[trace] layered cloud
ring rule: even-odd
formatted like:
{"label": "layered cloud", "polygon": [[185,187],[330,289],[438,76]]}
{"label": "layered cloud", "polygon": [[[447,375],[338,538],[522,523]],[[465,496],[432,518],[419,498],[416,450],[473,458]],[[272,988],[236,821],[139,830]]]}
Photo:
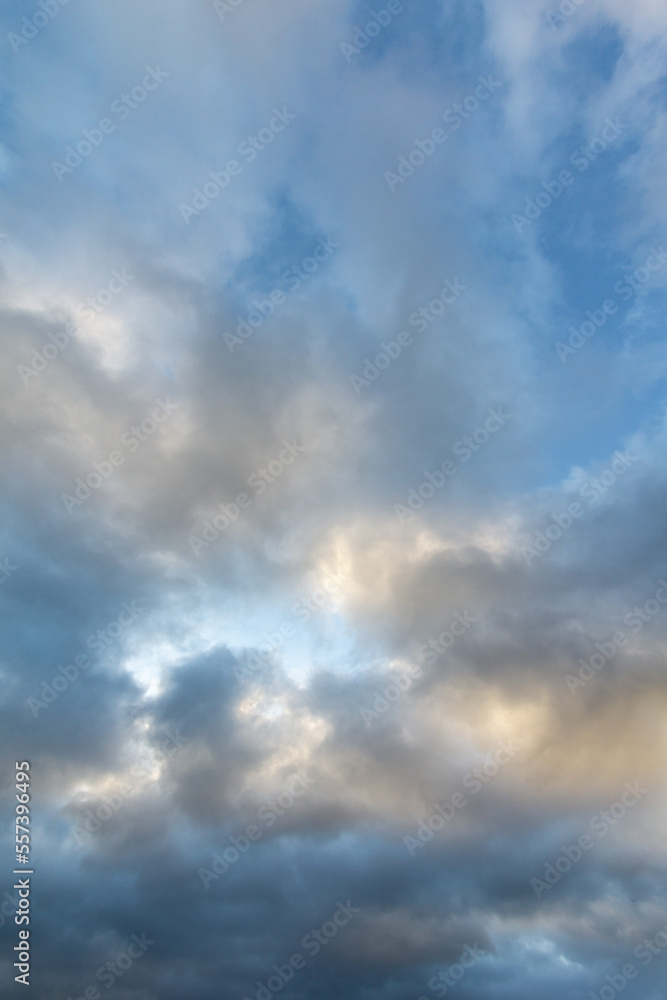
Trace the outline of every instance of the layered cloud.
{"label": "layered cloud", "polygon": [[[2,716],[6,815],[13,813],[13,759],[32,762],[34,989],[43,998],[84,996],[87,989],[135,1000],[340,997],[582,998],[629,983],[646,1000],[662,997],[665,910],[664,787],[667,609],[664,365],[664,38],[657,4],[591,0],[560,5],[366,2],[117,3],[113,10],[54,0],[32,10],[14,1],[3,12],[0,287],[4,474]],[[1,916],[2,974],[13,997],[13,898],[8,864]]]}

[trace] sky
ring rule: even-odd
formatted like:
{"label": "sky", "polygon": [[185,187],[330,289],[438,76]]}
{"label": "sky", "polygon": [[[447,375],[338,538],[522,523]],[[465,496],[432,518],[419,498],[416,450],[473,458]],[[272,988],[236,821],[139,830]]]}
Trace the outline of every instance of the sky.
{"label": "sky", "polygon": [[[667,301],[667,42],[659,0],[325,0],[6,1],[0,13],[0,322],[2,334],[1,769],[0,972],[3,996],[53,1000],[429,1000],[444,996],[462,1000],[662,1000],[667,966],[666,781],[667,501],[664,318]],[[29,795],[29,910],[25,904],[14,813]]]}

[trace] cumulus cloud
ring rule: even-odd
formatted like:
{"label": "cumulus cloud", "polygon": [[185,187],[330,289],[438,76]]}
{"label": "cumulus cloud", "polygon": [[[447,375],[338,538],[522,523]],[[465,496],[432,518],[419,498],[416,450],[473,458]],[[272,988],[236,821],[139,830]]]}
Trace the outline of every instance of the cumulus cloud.
{"label": "cumulus cloud", "polygon": [[[33,988],[45,998],[113,989],[128,1000],[287,997],[431,998],[455,987],[460,1000],[597,995],[632,962],[645,1000],[661,997],[659,933],[665,924],[663,744],[667,626],[665,543],[664,266],[664,43],[656,4],[593,0],[555,5],[430,2],[150,2],[103,8],[47,4],[42,15],[12,1],[1,14],[8,50],[2,69],[0,294],[4,481],[0,589],[6,632],[0,660],[5,858],[13,852],[14,759],[31,761]],[[0,915],[6,995],[14,995],[12,877],[7,868]],[[133,936],[147,943],[124,968]]]}

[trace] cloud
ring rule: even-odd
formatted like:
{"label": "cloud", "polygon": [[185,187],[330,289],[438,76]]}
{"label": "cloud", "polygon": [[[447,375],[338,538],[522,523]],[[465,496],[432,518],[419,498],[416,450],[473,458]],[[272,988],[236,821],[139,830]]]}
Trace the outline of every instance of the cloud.
{"label": "cloud", "polygon": [[[0,707],[6,761],[31,759],[35,867],[33,987],[42,995],[80,996],[137,934],[154,941],[113,985],[128,1000],[253,996],[347,900],[360,911],[283,986],[285,998],[437,996],[430,984],[473,944],[486,952],[455,986],[462,1000],[598,994],[623,959],[664,926],[661,760],[666,619],[656,595],[664,580],[665,420],[660,324],[667,268],[633,280],[662,238],[664,58],[656,4],[585,0],[555,24],[548,6],[409,2],[349,61],[341,49],[383,4],[242,1],[229,11],[173,0],[106,11],[68,3],[3,63],[0,313],[3,351],[3,558],[16,567],[0,586],[6,623]],[[647,795],[539,900],[529,883],[635,781]],[[116,127],[59,181],[52,167],[107,115]],[[619,307],[564,363],[556,349],[611,297]],[[234,159],[240,165],[187,223],[179,209]],[[660,996],[660,961],[640,970],[642,997]],[[150,66],[167,75],[144,101],[131,97]],[[2,16],[5,33],[23,31],[24,9],[11,3]],[[540,210],[519,233],[511,218],[533,199]],[[3,930],[13,946],[9,882],[0,909]],[[624,124],[614,142],[595,145],[609,119]],[[123,606],[134,601],[142,612],[117,630]],[[6,768],[2,785],[9,816],[15,780]],[[555,196],[552,180],[567,168],[574,180]],[[497,432],[484,431],[490,412],[507,414]],[[474,97],[480,78],[495,81],[487,100]],[[361,710],[386,701],[370,726]],[[500,767],[499,747],[521,748]],[[313,270],[317,245],[332,249]]]}

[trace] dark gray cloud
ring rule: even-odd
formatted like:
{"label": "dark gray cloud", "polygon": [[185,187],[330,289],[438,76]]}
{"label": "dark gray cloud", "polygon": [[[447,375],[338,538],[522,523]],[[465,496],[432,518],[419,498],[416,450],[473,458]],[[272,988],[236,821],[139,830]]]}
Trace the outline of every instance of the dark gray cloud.
{"label": "dark gray cloud", "polygon": [[[39,1000],[113,994],[124,1000],[361,998],[497,1000],[602,996],[628,975],[645,1000],[661,998],[666,875],[662,847],[666,605],[663,361],[660,322],[667,269],[639,272],[664,232],[663,47],[653,4],[590,1],[555,19],[527,0],[512,8],[443,2],[390,4],[237,3],[119,3],[115,13],[47,0],[44,14],[13,1],[2,15],[8,55],[0,72],[0,298],[3,488],[0,590],[6,638],[0,655],[4,885],[0,913],[2,995],[20,995],[12,967],[13,760],[32,762],[32,991]],[[555,347],[611,296],[620,308],[563,362]],[[54,165],[108,114],[115,127],[58,179]],[[618,143],[598,156],[590,143],[615,116],[625,125]],[[568,166],[574,182],[529,210],[526,202]],[[167,75],[152,92],[131,97],[150,67]],[[240,165],[218,193],[205,185],[234,158]],[[473,97],[480,77],[496,81],[488,101]],[[593,153],[584,172],[569,157],[584,145]],[[517,232],[512,213],[535,216]],[[201,206],[186,222],[179,205]]]}

